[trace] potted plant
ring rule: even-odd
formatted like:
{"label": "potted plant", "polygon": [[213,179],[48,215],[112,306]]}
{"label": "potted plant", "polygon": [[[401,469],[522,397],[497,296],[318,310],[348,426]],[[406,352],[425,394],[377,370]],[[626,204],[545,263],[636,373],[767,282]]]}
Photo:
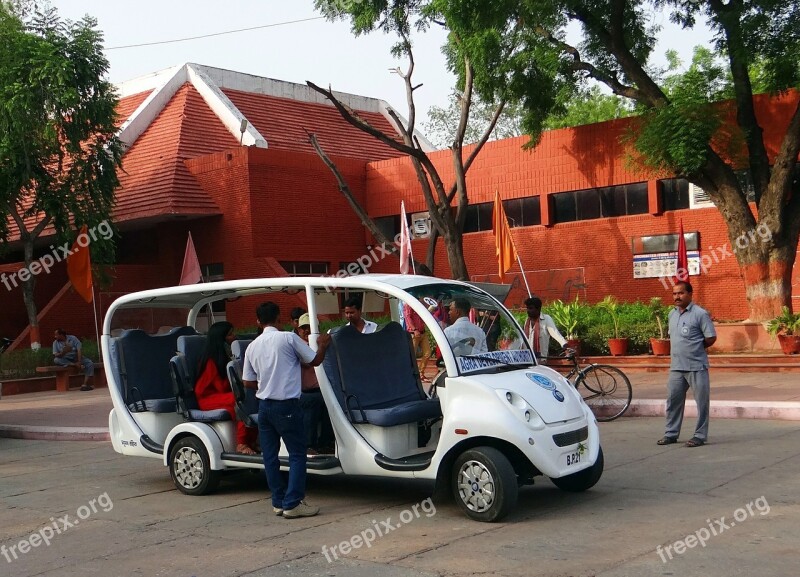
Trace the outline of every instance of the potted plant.
{"label": "potted plant", "polygon": [[576,297],[575,302],[567,303],[557,299],[548,305],[547,311],[557,326],[564,334],[564,336],[567,340],[567,347],[575,350],[577,355],[580,355],[580,339],[577,333],[577,329],[582,319],[583,311],[583,307]]}
{"label": "potted plant", "polygon": [[767,331],[772,335],[777,337],[784,354],[797,354],[800,350],[800,313],[792,313],[788,306],[783,306],[781,314],[767,323]]}
{"label": "potted plant", "polygon": [[614,330],[614,337],[607,339],[611,356],[623,356],[627,353],[629,341],[627,338],[620,338],[620,316],[621,308],[620,304],[615,297],[609,295],[598,304],[599,307],[607,312],[611,318]]}
{"label": "potted plant", "polygon": [[653,297],[648,305],[653,318],[656,322],[658,330],[658,337],[650,338],[650,343],[654,356],[668,356],[670,353],[670,341],[667,334],[665,338],[665,329],[668,325],[668,318],[671,308],[663,304],[661,297]]}

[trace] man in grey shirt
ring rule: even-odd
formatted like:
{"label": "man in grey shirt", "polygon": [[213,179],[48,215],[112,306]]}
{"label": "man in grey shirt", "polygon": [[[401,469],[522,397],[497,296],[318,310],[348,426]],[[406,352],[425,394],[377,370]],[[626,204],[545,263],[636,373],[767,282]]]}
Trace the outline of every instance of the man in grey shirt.
{"label": "man in grey shirt", "polygon": [[707,348],[713,345],[717,338],[713,324],[707,311],[692,302],[693,288],[688,281],[680,281],[673,286],[673,296],[676,305],[669,315],[669,332],[671,343],[671,358],[666,409],[666,428],[664,437],[657,442],[660,446],[676,443],[679,436],[683,418],[687,389],[692,387],[697,408],[697,422],[694,436],[684,445],[688,447],[698,447],[705,444],[708,435],[710,393]]}

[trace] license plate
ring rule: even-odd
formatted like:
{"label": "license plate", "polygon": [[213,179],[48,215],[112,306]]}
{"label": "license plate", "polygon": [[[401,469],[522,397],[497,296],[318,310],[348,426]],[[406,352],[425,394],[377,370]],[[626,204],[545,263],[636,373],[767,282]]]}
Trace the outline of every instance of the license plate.
{"label": "license plate", "polygon": [[581,455],[580,451],[576,451],[566,455],[566,466],[572,466],[580,463]]}

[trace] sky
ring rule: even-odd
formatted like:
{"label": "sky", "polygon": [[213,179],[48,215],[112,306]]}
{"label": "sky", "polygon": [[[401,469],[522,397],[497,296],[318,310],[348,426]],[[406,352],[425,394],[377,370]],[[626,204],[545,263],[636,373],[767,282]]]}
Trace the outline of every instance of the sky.
{"label": "sky", "polygon": [[[96,18],[105,38],[106,55],[110,63],[110,80],[116,83],[188,62],[192,62],[280,80],[303,83],[308,80],[340,91],[384,99],[403,113],[407,112],[404,82],[389,69],[407,68],[407,62],[393,58],[389,50],[395,39],[379,32],[356,38],[351,34],[348,22],[329,22],[323,19],[305,20],[319,17],[312,0],[119,0],[49,0],[63,18],[76,20],[88,14]],[[418,114],[423,120],[432,105],[446,107],[455,79],[447,70],[440,50],[446,35],[440,30],[433,30],[415,37],[415,83],[424,85],[414,92]],[[656,53],[662,56],[667,48],[676,48],[684,62],[690,62],[693,45],[707,42],[708,32],[685,32],[669,24],[664,16],[657,15],[658,23],[665,26]],[[186,38],[298,20],[306,21],[181,42],[126,48],[131,45]]]}

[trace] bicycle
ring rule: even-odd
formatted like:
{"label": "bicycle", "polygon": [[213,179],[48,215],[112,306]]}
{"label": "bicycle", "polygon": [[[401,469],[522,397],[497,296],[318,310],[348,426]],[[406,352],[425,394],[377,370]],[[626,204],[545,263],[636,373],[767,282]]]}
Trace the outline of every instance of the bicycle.
{"label": "bicycle", "polygon": [[612,421],[623,415],[630,406],[632,398],[632,386],[624,372],[614,366],[598,364],[591,364],[582,368],[579,364],[577,355],[572,352],[559,357],[571,361],[573,366],[566,377],[581,394],[582,398],[591,409],[598,421],[605,422]]}

